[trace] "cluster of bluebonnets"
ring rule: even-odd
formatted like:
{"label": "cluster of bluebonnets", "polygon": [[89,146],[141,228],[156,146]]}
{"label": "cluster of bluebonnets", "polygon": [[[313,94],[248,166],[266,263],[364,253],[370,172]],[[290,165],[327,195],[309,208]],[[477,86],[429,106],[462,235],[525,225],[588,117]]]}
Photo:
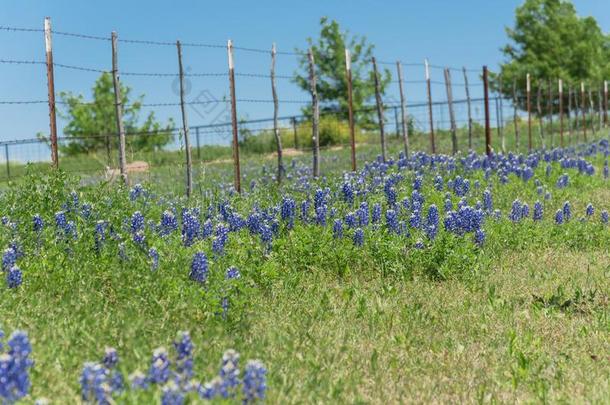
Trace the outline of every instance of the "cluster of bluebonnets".
{"label": "cluster of bluebonnets", "polygon": [[[570,187],[575,178],[598,176],[608,180],[608,157],[610,150],[607,139],[576,147],[538,151],[526,155],[509,153],[488,156],[471,153],[456,156],[432,155],[420,152],[385,162],[378,158],[366,164],[357,172],[344,174],[338,178],[314,179],[308,167],[293,160],[278,198],[259,198],[266,184],[274,181],[272,174],[265,174],[251,184],[245,198],[237,196],[232,187],[223,187],[218,194],[203,205],[197,201],[162,197],[138,183],[129,190],[129,213],[118,220],[104,215],[104,200],[93,203],[82,201],[82,194],[72,191],[58,212],[51,214],[34,214],[27,223],[12,219],[9,214],[1,218],[9,239],[2,255],[2,268],[8,289],[18,289],[27,279],[27,258],[46,249],[63,249],[68,255],[85,243],[96,256],[116,252],[116,259],[126,263],[147,263],[147,270],[154,272],[164,266],[163,247],[171,243],[172,248],[180,245],[189,256],[189,268],[179,269],[178,273],[205,289],[210,289],[212,274],[222,274],[213,281],[222,284],[219,290],[220,317],[226,319],[231,310],[232,286],[243,281],[242,271],[218,259],[226,257],[228,247],[239,248],[239,244],[230,245],[231,238],[252,238],[260,248],[263,255],[273,254],[274,242],[297,230],[315,229],[357,250],[363,248],[369,239],[393,237],[409,249],[424,250],[433,246],[441,234],[468,240],[478,248],[484,247],[488,238],[486,226],[489,222],[509,221],[515,226],[530,221],[561,226],[569,222],[608,225],[608,208],[588,204],[583,212],[575,212],[570,201],[555,201],[552,193]],[[265,390],[265,369],[260,362],[249,362],[240,376],[235,352],[226,352],[219,376],[204,384],[192,379],[192,344],[187,333],[175,342],[176,356],[171,362],[167,351],[159,350],[154,353],[148,373],[133,374],[129,382],[125,381],[117,366],[118,357],[115,350],[108,350],[103,362],[85,364],[81,379],[83,400],[110,403],[113,397],[128,389],[162,389],[163,404],[181,403],[188,393],[195,392],[202,398],[241,398],[245,401],[263,399]],[[534,188],[537,198],[532,201],[514,200],[509,209],[499,209],[494,202],[502,195],[502,186],[515,183]],[[17,389],[0,378],[0,393],[8,403],[29,388],[29,379]],[[22,379],[31,365],[26,355],[16,375]],[[595,169],[592,160],[601,156],[605,159],[601,173]],[[210,268],[210,262],[222,263],[222,269]],[[246,207],[235,202],[249,198],[250,204]]]}
{"label": "cluster of bluebonnets", "polygon": [[118,366],[119,356],[115,348],[107,348],[101,361],[85,363],[80,378],[82,400],[89,403],[106,404],[115,403],[116,399],[129,391],[161,391],[161,405],[182,405],[189,395],[205,400],[222,399],[240,400],[244,405],[264,400],[267,387],[267,370],[260,360],[251,360],[246,363],[243,372],[240,368],[240,354],[233,350],[227,350],[223,355],[217,376],[206,382],[195,379],[194,362],[194,345],[188,332],[180,332],[173,343],[173,355],[163,346],[153,351],[148,368],[146,372],[136,371],[130,374],[126,381]]}
{"label": "cluster of bluebonnets", "polygon": [[30,357],[32,350],[27,333],[20,331],[14,331],[5,343],[4,338],[4,333],[0,328],[0,403],[5,404],[14,403],[28,395],[30,388],[30,379],[29,370],[33,365],[33,361]]}

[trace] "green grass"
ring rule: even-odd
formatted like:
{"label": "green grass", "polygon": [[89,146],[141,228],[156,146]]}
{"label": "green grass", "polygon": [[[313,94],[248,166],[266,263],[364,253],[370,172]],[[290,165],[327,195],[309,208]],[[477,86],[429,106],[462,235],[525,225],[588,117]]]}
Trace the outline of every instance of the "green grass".
{"label": "green grass", "polygon": [[[364,249],[355,248],[349,239],[333,240],[331,229],[297,223],[295,230],[276,239],[269,253],[245,229],[230,238],[227,255],[211,259],[211,287],[203,288],[187,278],[191,257],[196,250],[211,251],[209,239],[184,248],[177,234],[165,240],[149,233],[149,243],[159,249],[162,263],[156,273],[149,270],[148,258],[128,241],[130,262],[120,262],[116,244],[111,244],[98,256],[93,250],[93,222],[76,218],[80,239],[67,245],[56,241],[52,224],[54,214],[76,189],[82,200],[93,204],[95,214],[112,222],[122,234],[121,223],[137,209],[157,221],[165,204],[130,203],[125,189],[107,183],[79,186],[77,180],[61,175],[46,177],[32,175],[5,191],[0,200],[1,212],[16,222],[28,255],[18,263],[24,272],[23,286],[9,291],[0,280],[0,325],[6,333],[18,328],[28,331],[33,347],[32,393],[28,402],[43,396],[56,403],[79,402],[78,378],[83,362],[101,358],[105,345],[118,348],[123,372],[146,371],[152,349],[162,345],[168,347],[178,330],[190,330],[195,344],[196,374],[211,378],[217,371],[223,350],[235,347],[244,359],[261,358],[269,370],[268,403],[540,403],[607,403],[610,396],[610,253],[610,230],[598,221],[599,210],[610,208],[608,182],[601,177],[602,156],[593,159],[597,172],[592,178],[569,171],[571,183],[567,189],[555,189],[555,181],[564,171],[555,163],[548,179],[541,164],[534,174],[552,194],[542,224],[528,219],[516,226],[506,219],[486,221],[487,242],[477,249],[470,236],[462,238],[440,232],[438,241],[423,250],[412,249],[418,233],[408,238],[366,230]],[[232,178],[230,161],[196,166],[196,196],[186,205],[205,209],[212,197],[206,193],[216,182]],[[506,213],[515,197],[532,204],[538,197],[533,179],[526,183],[512,177],[507,185],[491,182],[495,206]],[[147,187],[162,197],[182,195],[182,170],[178,168],[152,170]],[[223,271],[234,264],[243,274],[227,321],[218,316]],[[281,191],[273,183],[261,184],[249,195],[233,198],[230,204],[242,213],[257,203],[264,207],[276,202]],[[319,184],[333,186],[333,180],[349,163],[348,149],[322,151],[324,172],[329,176]],[[263,164],[273,171],[274,158],[251,155],[243,159],[246,180],[261,177]],[[39,249],[29,227],[32,213],[40,212],[48,223]],[[553,225],[553,212],[567,200],[571,202],[575,218],[563,226]],[[442,207],[444,192],[433,191],[432,178],[426,175],[424,190],[426,201]],[[151,403],[150,395],[128,393],[119,398],[119,403]],[[362,161],[378,154],[378,145],[362,144],[359,153]],[[579,221],[589,201],[596,207],[596,220]],[[483,183],[481,190],[473,190],[471,201],[479,200],[486,183],[480,171],[468,176]],[[411,172],[398,189],[399,200],[410,194]],[[14,235],[4,226],[0,246],[5,247]],[[394,155],[401,149],[401,142],[393,140],[388,147]],[[426,138],[414,140],[414,150],[425,145]],[[450,148],[448,139],[442,138],[440,149]],[[309,164],[309,154],[293,158]],[[372,198],[383,202],[383,193]],[[177,205],[186,202],[175,196]]]}

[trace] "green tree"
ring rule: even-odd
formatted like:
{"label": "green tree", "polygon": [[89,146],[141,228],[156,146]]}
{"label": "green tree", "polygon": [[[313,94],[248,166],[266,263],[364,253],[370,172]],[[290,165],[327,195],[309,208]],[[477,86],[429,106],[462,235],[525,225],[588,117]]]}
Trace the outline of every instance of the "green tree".
{"label": "green tree", "polygon": [[[66,155],[71,155],[112,149],[116,150],[118,143],[113,82],[111,74],[103,73],[96,81],[92,90],[93,102],[87,103],[82,95],[75,95],[69,92],[60,93],[61,100],[66,105],[66,111],[60,111],[60,117],[69,121],[64,130],[64,134],[71,139],[59,149]],[[154,151],[166,145],[171,139],[171,135],[174,125],[172,119],[164,126],[156,121],[154,112],[149,113],[143,123],[139,124],[139,115],[142,105],[143,95],[130,102],[131,89],[121,84],[121,101],[123,105],[123,121],[126,134],[126,144],[129,151]]]}
{"label": "green tree", "polygon": [[581,81],[585,81],[591,86],[599,86],[602,81],[610,76],[610,38],[602,32],[594,18],[590,17],[582,18],[578,16],[572,3],[564,0],[526,0],[517,10],[514,28],[507,28],[507,34],[511,42],[501,49],[507,59],[501,66],[503,85],[502,92],[508,97],[512,97],[512,83],[516,79],[519,98],[524,100],[527,72],[531,75],[532,91],[535,91],[538,81],[551,82],[556,89],[557,79],[561,78],[567,85],[578,86]]}
{"label": "green tree", "polygon": [[[348,30],[342,32],[337,21],[322,17],[320,21],[321,28],[320,35],[316,42],[311,38],[306,39],[314,56],[316,70],[317,88],[321,112],[336,112],[340,118],[347,119],[348,111],[347,82],[345,68],[345,49],[349,49],[351,54],[353,101],[356,122],[364,126],[374,121],[374,109],[365,108],[365,104],[373,101],[375,92],[371,59],[373,55],[374,46],[368,43],[365,37],[350,34]],[[296,50],[302,55],[299,61],[300,72],[295,73],[294,82],[304,90],[309,92],[309,65],[306,50]],[[391,79],[390,72],[386,69],[380,69],[380,87],[382,95]],[[302,108],[305,115],[311,115],[311,106]]]}

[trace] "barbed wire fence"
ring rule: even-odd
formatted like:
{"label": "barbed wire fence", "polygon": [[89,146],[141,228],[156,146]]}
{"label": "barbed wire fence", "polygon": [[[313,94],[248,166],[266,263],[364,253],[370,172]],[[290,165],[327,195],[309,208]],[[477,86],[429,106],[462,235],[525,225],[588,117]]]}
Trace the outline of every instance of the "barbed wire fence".
{"label": "barbed wire fence", "polygon": [[[347,51],[345,69],[350,97],[346,106],[317,99],[317,65],[308,52],[275,50],[280,67],[286,59],[294,63],[310,59],[309,94],[301,99],[278,97],[274,89],[272,98],[238,97],[242,89],[249,87],[246,81],[258,80],[269,81],[269,95],[276,80],[295,85],[295,74],[275,73],[275,61],[270,73],[240,71],[233,59],[233,52],[240,58],[255,55],[272,58],[272,48],[266,49],[197,42],[176,42],[120,38],[117,34],[107,37],[51,30],[50,19],[45,19],[45,29],[1,26],[0,30],[24,35],[31,33],[45,35],[46,60],[1,58],[0,65],[43,67],[47,78],[48,98],[12,100],[0,99],[0,108],[46,105],[49,110],[49,133],[30,138],[0,142],[0,148],[4,148],[5,172],[0,178],[10,180],[24,174],[24,162],[59,165],[66,171],[92,175],[93,179],[101,177],[138,177],[138,172],[166,171],[169,176],[185,175],[187,194],[193,189],[188,179],[204,177],[210,170],[209,162],[234,165],[233,187],[240,193],[242,179],[260,168],[260,159],[240,173],[239,148],[246,152],[246,161],[250,155],[268,154],[300,156],[311,152],[315,161],[336,161],[340,149],[350,150],[349,162],[355,171],[359,161],[378,153],[386,160],[386,143],[392,150],[406,155],[416,150],[425,150],[431,153],[455,153],[459,151],[484,150],[489,153],[550,148],[586,139],[608,127],[608,82],[597,88],[591,84],[573,83],[528,77],[525,91],[520,91],[512,83],[503,83],[500,74],[489,77],[487,67],[475,68],[443,66],[428,63],[373,60],[367,66],[380,83],[387,70],[392,77],[385,87],[377,86],[374,103],[370,100],[358,109],[354,109],[351,100],[351,57]],[[115,79],[114,121],[124,123],[122,113],[132,108],[174,109],[182,124],[142,131],[118,126],[116,131],[57,136],[56,109],[99,104],[82,98],[55,100],[54,71],[59,71],[113,75]],[[52,37],[112,44],[113,62],[111,69],[96,66],[85,66],[53,60]],[[123,70],[117,61],[119,44],[141,47],[178,48],[177,71]],[[121,104],[119,77],[132,81],[152,79],[157,87],[159,80],[170,79],[175,101],[162,100]],[[204,49],[219,53],[216,58],[227,58],[227,71],[194,71],[182,68],[182,49],[198,51]],[[186,100],[184,91],[192,86],[190,80],[199,78],[225,84],[231,95],[219,98],[205,88]],[[236,112],[249,105],[269,105],[269,118],[251,119]],[[279,114],[278,107],[291,105],[308,111],[284,115]],[[189,113],[208,123],[188,126]],[[414,101],[413,94],[425,94],[424,100]],[[281,180],[282,160],[275,178]]]}

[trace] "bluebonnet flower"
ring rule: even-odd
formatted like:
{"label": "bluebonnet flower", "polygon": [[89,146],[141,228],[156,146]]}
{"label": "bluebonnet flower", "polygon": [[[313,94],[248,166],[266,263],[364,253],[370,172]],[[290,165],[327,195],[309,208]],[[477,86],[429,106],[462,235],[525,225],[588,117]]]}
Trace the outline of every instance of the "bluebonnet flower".
{"label": "bluebonnet flower", "polygon": [[84,203],[81,207],[81,213],[80,211],[81,216],[85,219],[89,219],[90,215],[91,217],[91,212],[92,208],[90,204],[88,203]]}
{"label": "bluebonnet flower", "polygon": [[65,230],[67,226],[67,222],[66,215],[64,211],[57,211],[55,215],[55,221],[57,228],[62,229],[60,230]]}
{"label": "bluebonnet flower", "polygon": [[563,206],[563,217],[566,222],[570,220],[571,218],[571,206],[569,201],[566,201]]}
{"label": "bluebonnet flower", "polygon": [[[390,206],[394,206],[396,203],[397,198],[397,194],[395,188],[391,186],[387,186],[383,188],[385,189],[384,190],[389,207]],[[385,183],[388,184],[390,183]]]}
{"label": "bluebonnet flower", "polygon": [[178,229],[178,222],[173,212],[168,210],[166,210],[162,213],[161,217],[159,229],[159,234],[162,236],[166,236],[170,234]]}
{"label": "bluebonnet flower", "polygon": [[346,224],[348,228],[356,228],[358,225],[358,223],[356,215],[354,212],[348,212],[345,216],[344,221],[345,219],[345,224]]}
{"label": "bluebonnet flower", "polygon": [[452,199],[446,199],[444,203],[444,208],[445,212],[447,212],[453,210],[453,204],[451,200]]}
{"label": "bluebonnet flower", "polygon": [[243,380],[243,389],[244,403],[248,404],[253,403],[258,400],[264,400],[267,387],[266,380],[266,375],[267,371],[263,363],[257,360],[252,360],[247,363],[245,369]]}
{"label": "bluebonnet flower", "polygon": [[7,274],[6,275],[6,283],[8,286],[8,288],[16,288],[20,286],[22,281],[21,268],[20,270],[18,266],[14,266],[9,269]]}
{"label": "bluebonnet flower", "polygon": [[541,202],[540,201],[536,201],[534,205],[533,218],[534,221],[538,221],[542,220],[543,216],[543,206]]}
{"label": "bluebonnet flower", "polygon": [[492,197],[491,190],[487,189],[483,192],[483,205],[484,209],[487,213],[491,213],[493,210],[493,201]]}
{"label": "bluebonnet flower", "polygon": [[106,225],[105,221],[101,220],[97,221],[94,229],[94,233],[95,251],[99,253],[106,239],[105,228],[106,230]]}
{"label": "bluebonnet flower", "polygon": [[146,237],[143,231],[138,231],[132,235],[133,242],[138,246],[141,248],[145,248],[146,244]]}
{"label": "bluebonnet flower", "polygon": [[602,210],[600,214],[601,223],[606,224],[609,222],[609,215],[607,210]]}
{"label": "bluebonnet flower", "polygon": [[314,208],[317,208],[325,204],[326,204],[326,200],[327,192],[326,190],[318,189],[317,189],[314,195]]}
{"label": "bluebonnet flower", "polygon": [[562,224],[564,220],[563,211],[560,209],[559,208],[556,212],[555,216],[555,220],[556,224],[560,225]]}
{"label": "bluebonnet flower", "polygon": [[84,364],[80,379],[81,389],[81,398],[86,402],[95,402],[101,404],[111,404],[112,389],[108,377],[109,371],[98,363],[89,362]]}
{"label": "bluebonnet flower", "polygon": [[537,193],[538,195],[542,195],[544,192],[544,190],[542,186],[538,186],[536,190],[537,190]]}
{"label": "bluebonnet flower", "polygon": [[307,223],[309,219],[309,212],[310,206],[311,204],[309,200],[303,200],[301,203],[301,207],[300,218],[302,222]]}
{"label": "bluebonnet flower", "polygon": [[410,227],[416,229],[420,227],[421,225],[421,213],[419,209],[414,209],[414,210],[411,214],[409,219],[409,223]]}
{"label": "bluebonnet flower", "polygon": [[[421,190],[421,189],[423,182],[423,177],[419,175],[417,176],[416,176],[412,185],[414,190]],[[442,182],[442,177],[441,179],[441,184]],[[439,177],[441,176],[436,176]],[[436,178],[435,181],[436,183]]]}
{"label": "bluebonnet flower", "polygon": [[270,250],[273,236],[273,234],[272,230],[270,226],[266,224],[262,224],[260,228],[260,232],[261,240],[266,247],[267,250]]}
{"label": "bluebonnet flower", "polygon": [[202,252],[197,252],[193,257],[191,265],[190,278],[195,281],[201,283],[205,283],[207,279],[209,273],[207,256]]}
{"label": "bluebonnet flower", "polygon": [[283,221],[287,222],[287,228],[292,230],[294,223],[296,206],[296,202],[292,198],[284,196],[282,199],[280,214]]}
{"label": "bluebonnet flower", "polygon": [[526,218],[529,217],[529,213],[530,211],[529,206],[527,203],[523,203],[522,208],[521,206],[522,211],[521,216],[522,218]]}
{"label": "bluebonnet flower", "polygon": [[145,219],[143,215],[140,211],[137,211],[132,214],[130,228],[131,233],[134,234],[138,232],[143,230],[145,225]]}
{"label": "bluebonnet flower", "polygon": [[608,160],[605,160],[603,170],[603,175],[604,179],[608,179],[609,177],[609,171]]}
{"label": "bluebonnet flower", "polygon": [[551,165],[549,164],[547,164],[545,171],[546,177],[549,177],[551,173],[552,169]]}
{"label": "bluebonnet flower", "polygon": [[359,226],[363,227],[368,226],[369,222],[369,209],[367,201],[363,201],[360,205],[360,206],[356,211],[358,218],[358,220]]}
{"label": "bluebonnet flower", "polygon": [[433,203],[428,209],[426,221],[426,229],[425,227],[427,237],[431,240],[434,240],[436,236],[438,231],[439,217],[439,213],[438,208]]}
{"label": "bluebonnet flower", "polygon": [[511,211],[509,215],[509,219],[514,222],[519,222],[522,218],[523,211],[521,202],[517,199],[513,201]]}
{"label": "bluebonnet flower", "polygon": [[216,234],[213,240],[212,245],[213,252],[217,254],[223,254],[225,246],[228,240],[228,235],[229,231],[227,227],[221,224],[219,224],[216,229]]}
{"label": "bluebonnet flower", "polygon": [[213,234],[213,224],[211,220],[207,219],[202,226],[201,235],[201,237],[205,239]]}
{"label": "bluebonnet flower", "polygon": [[475,244],[476,242],[477,246],[482,247],[485,241],[486,237],[486,236],[485,232],[481,229],[477,229],[475,232],[474,236]]}
{"label": "bluebonnet flower", "polygon": [[[9,349],[7,353],[0,355],[0,402],[10,404],[16,402],[27,395],[30,388],[29,369],[33,365],[33,361],[28,357],[31,353],[31,346],[27,334],[22,331],[15,331],[9,339],[8,344]],[[0,330],[0,336],[2,335]]]}
{"label": "bluebonnet flower", "polygon": [[193,351],[194,347],[189,332],[183,331],[178,333],[177,337],[173,344],[176,351],[176,383],[183,384],[190,380],[193,375]]}
{"label": "bluebonnet flower", "polygon": [[328,209],[326,204],[323,204],[315,209],[315,215],[316,213],[315,220],[316,224],[322,226],[326,226],[326,221],[327,211]]}
{"label": "bluebonnet flower", "polygon": [[33,228],[34,232],[38,233],[42,232],[42,231],[44,227],[44,222],[42,218],[39,214],[35,214],[33,217]]}
{"label": "bluebonnet flower", "polygon": [[550,192],[547,191],[545,194],[544,198],[546,199],[544,200],[550,200],[551,198],[551,196]]}
{"label": "bluebonnet flower", "polygon": [[589,218],[590,217],[594,215],[594,208],[592,204],[590,202],[586,207],[586,214]]}
{"label": "bluebonnet flower", "polygon": [[377,203],[373,204],[372,213],[371,219],[372,223],[377,223],[381,220],[381,216],[382,212],[381,204]]}
{"label": "bluebonnet flower", "polygon": [[241,273],[240,272],[236,267],[232,266],[228,268],[225,275],[225,279],[227,280],[238,279],[241,277]]}
{"label": "bluebonnet flower", "polygon": [[129,376],[130,384],[132,389],[147,389],[148,387],[148,382],[147,378],[145,374],[139,371],[136,371],[130,375]]}
{"label": "bluebonnet flower", "polygon": [[174,382],[170,381],[169,383],[165,385],[162,389],[161,405],[183,405],[185,400],[185,396],[183,392]]}
{"label": "bluebonnet flower", "polygon": [[6,271],[15,265],[17,258],[17,252],[11,247],[9,247],[4,250],[2,258],[2,271]]}
{"label": "bluebonnet flower", "polygon": [[134,201],[144,194],[144,189],[142,185],[138,183],[134,185],[130,191],[129,195],[130,201]]}
{"label": "bluebonnet flower", "polygon": [[387,228],[392,232],[399,234],[400,230],[398,222],[398,217],[396,211],[391,209],[388,209],[385,214]]}
{"label": "bluebonnet flower", "polygon": [[181,230],[183,244],[187,247],[192,245],[196,240],[199,235],[200,225],[199,218],[188,210],[184,210],[182,213],[182,232]]}
{"label": "bluebonnet flower", "polygon": [[111,369],[115,367],[118,363],[119,359],[118,353],[116,349],[111,347],[106,347],[105,352],[102,362],[107,369]]}
{"label": "bluebonnet flower", "polygon": [[440,175],[438,175],[435,177],[434,184],[434,188],[438,191],[442,191],[444,186],[443,179]]}
{"label": "bluebonnet flower", "polygon": [[170,363],[168,354],[165,348],[162,347],[155,350],[152,356],[147,378],[150,383],[157,384],[162,384],[167,382],[169,378],[170,374]]}
{"label": "bluebonnet flower", "polygon": [[414,244],[414,247],[419,250],[424,249],[424,245],[423,241],[419,240]]}
{"label": "bluebonnet flower", "polygon": [[344,181],[342,185],[342,193],[344,201],[348,203],[349,205],[353,204],[354,200],[354,189],[351,183],[347,181]]}
{"label": "bluebonnet flower", "polygon": [[343,236],[343,223],[341,219],[335,219],[334,223],[333,224],[333,237],[336,238],[342,238]]}
{"label": "bluebonnet flower", "polygon": [[364,233],[362,229],[361,228],[357,228],[354,233],[353,238],[353,244],[358,247],[359,247],[363,246],[364,240]]}
{"label": "bluebonnet flower", "polygon": [[557,188],[564,188],[568,186],[569,184],[569,178],[568,174],[565,173],[559,177],[556,184]]}
{"label": "bluebonnet flower", "polygon": [[156,248],[152,247],[149,250],[148,254],[151,262],[151,270],[155,271],[156,270],[158,269],[159,265],[159,254]]}
{"label": "bluebonnet flower", "polygon": [[223,354],[222,363],[220,370],[219,375],[222,380],[222,384],[221,395],[226,398],[232,395],[232,391],[240,384],[239,377],[239,355],[236,351],[229,349]]}

